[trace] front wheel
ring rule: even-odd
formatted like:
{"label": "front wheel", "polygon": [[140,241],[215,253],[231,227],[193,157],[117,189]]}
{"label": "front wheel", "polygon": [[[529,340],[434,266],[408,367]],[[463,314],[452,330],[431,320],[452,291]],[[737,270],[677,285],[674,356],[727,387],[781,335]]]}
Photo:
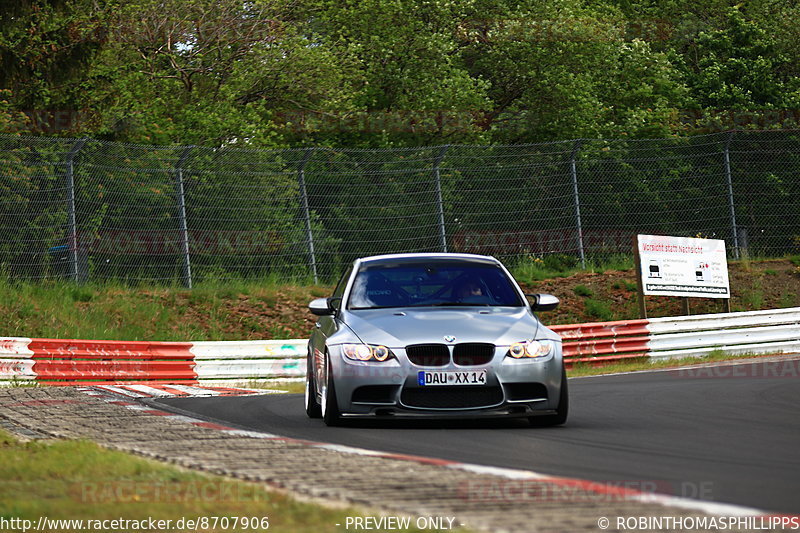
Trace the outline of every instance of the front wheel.
{"label": "front wheel", "polygon": [[305,410],[308,417],[317,419],[322,417],[322,413],[321,406],[317,399],[314,372],[314,365],[312,356],[310,353],[308,357],[305,390],[305,399],[304,397]]}
{"label": "front wheel", "polygon": [[323,420],[327,426],[335,426],[340,425],[341,419],[335,389],[333,374],[329,360],[326,359],[325,371],[325,385],[322,390],[321,412]]}
{"label": "front wheel", "polygon": [[566,422],[568,416],[569,406],[569,398],[566,371],[562,365],[562,374],[559,399],[559,403],[555,413],[557,414],[540,416],[532,416],[528,418],[529,422],[532,427],[544,427],[562,425]]}

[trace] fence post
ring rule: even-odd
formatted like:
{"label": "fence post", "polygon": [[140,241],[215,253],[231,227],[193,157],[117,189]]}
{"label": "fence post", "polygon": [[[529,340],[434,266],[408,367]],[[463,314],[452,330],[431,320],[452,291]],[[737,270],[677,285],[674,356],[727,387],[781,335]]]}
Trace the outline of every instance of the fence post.
{"label": "fence post", "polygon": [[179,229],[181,236],[181,247],[183,258],[183,283],[186,288],[192,289],[192,277],[190,259],[190,253],[188,229],[186,213],[185,195],[183,177],[184,164],[194,146],[187,146],[182,152],[177,163],[175,179],[176,185],[176,193],[179,211]]}
{"label": "fence post", "polygon": [[307,148],[299,164],[298,171],[298,181],[301,205],[305,226],[306,238],[308,246],[309,259],[315,285],[318,283],[318,277],[313,236],[308,198],[305,180],[305,167],[313,154],[314,148]]}
{"label": "fence post", "polygon": [[75,282],[79,282],[78,251],[76,212],[75,186],[74,171],[74,159],[87,142],[88,138],[84,138],[77,141],[66,155],[66,172],[68,228],[68,244],[70,263],[70,268],[69,272],[70,276]]}
{"label": "fence post", "polygon": [[440,150],[434,162],[435,191],[436,191],[438,223],[439,227],[439,243],[441,252],[446,253],[447,251],[446,230],[445,224],[443,202],[440,171],[440,165],[447,152],[451,145],[444,145]]}
{"label": "fence post", "polygon": [[577,242],[581,264],[581,268],[585,269],[586,265],[585,260],[584,239],[583,237],[579,195],[577,176],[576,158],[583,142],[582,138],[575,141],[570,158],[570,167],[573,189],[574,204],[577,233]]}
{"label": "fence post", "polygon": [[733,192],[731,170],[729,150],[731,140],[734,132],[729,131],[726,136],[726,140],[724,146],[724,168],[727,185],[729,210],[731,222],[734,247],[734,256],[737,261],[740,257],[740,247],[738,231],[735,212],[735,206]]}

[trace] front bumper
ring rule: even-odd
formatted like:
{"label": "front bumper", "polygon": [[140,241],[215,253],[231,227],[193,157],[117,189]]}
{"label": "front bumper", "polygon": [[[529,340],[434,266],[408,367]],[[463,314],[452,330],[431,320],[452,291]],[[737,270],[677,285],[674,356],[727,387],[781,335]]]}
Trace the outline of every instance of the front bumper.
{"label": "front bumper", "polygon": [[[556,343],[553,353],[546,357],[534,359],[506,357],[507,347],[497,347],[493,358],[487,365],[461,366],[451,363],[445,366],[425,367],[414,365],[408,360],[403,349],[392,349],[396,358],[381,363],[353,361],[342,356],[337,346],[331,350],[331,362],[338,405],[343,417],[354,418],[386,417],[451,419],[456,418],[503,417],[525,417],[554,414],[558,406],[563,368],[560,343]],[[436,386],[419,385],[419,371],[469,372],[486,369],[486,385],[453,386],[449,385]],[[363,394],[367,388],[370,394]]]}

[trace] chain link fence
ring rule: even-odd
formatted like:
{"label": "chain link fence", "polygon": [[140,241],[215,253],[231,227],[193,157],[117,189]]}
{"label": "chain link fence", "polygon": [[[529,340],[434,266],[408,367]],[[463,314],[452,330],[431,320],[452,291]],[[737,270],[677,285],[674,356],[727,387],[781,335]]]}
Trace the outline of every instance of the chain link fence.
{"label": "chain link fence", "polygon": [[316,148],[273,150],[129,145],[88,139],[0,136],[0,267],[8,277],[26,279],[117,280],[178,283],[188,286],[201,281],[259,277],[272,274],[330,280],[356,257],[383,253],[448,251],[491,254],[510,262],[561,253],[579,262],[592,257],[631,253],[636,233],[725,238],[730,255],[780,256],[800,251],[800,132],[732,132],[685,138],[645,140],[579,140],[515,146],[445,146],[375,150]]}

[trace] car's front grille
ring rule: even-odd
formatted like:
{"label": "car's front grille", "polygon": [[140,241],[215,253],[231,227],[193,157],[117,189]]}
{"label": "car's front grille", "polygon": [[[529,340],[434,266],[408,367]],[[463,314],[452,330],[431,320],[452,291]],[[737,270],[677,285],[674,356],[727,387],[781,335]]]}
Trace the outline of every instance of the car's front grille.
{"label": "car's front grille", "polygon": [[494,355],[495,347],[493,344],[483,343],[462,343],[454,346],[453,355],[453,361],[457,364],[463,366],[485,365],[491,361]]}
{"label": "car's front grille", "polygon": [[401,403],[408,407],[441,409],[476,408],[493,406],[503,402],[503,392],[499,386],[484,387],[474,386],[436,386],[432,387],[405,387],[401,394]]}
{"label": "car's front grille", "polygon": [[414,364],[420,366],[446,366],[450,361],[450,355],[448,346],[443,344],[419,344],[415,345],[410,345],[406,347],[406,353],[410,361]]}

